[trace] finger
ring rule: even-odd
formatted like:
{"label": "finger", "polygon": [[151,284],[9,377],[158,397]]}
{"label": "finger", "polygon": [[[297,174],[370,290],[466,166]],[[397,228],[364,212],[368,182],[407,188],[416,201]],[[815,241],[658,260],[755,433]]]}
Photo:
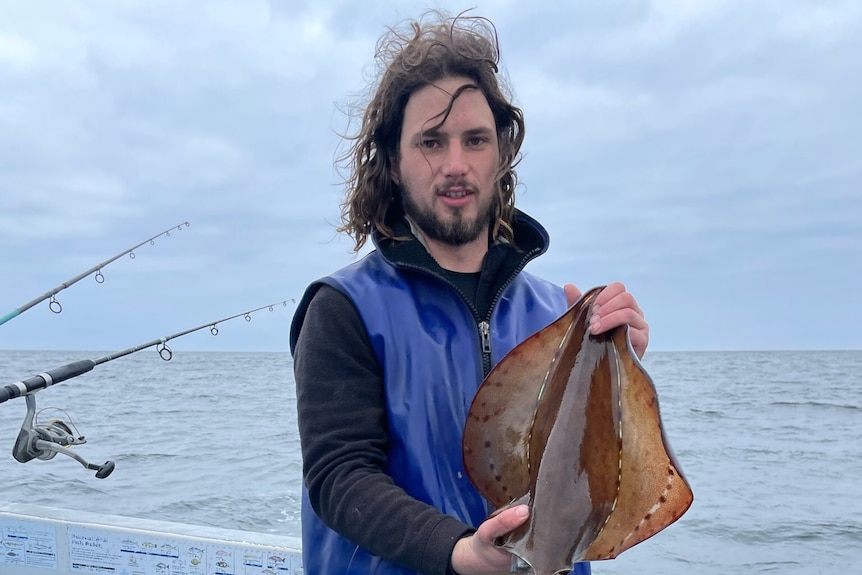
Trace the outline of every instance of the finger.
{"label": "finger", "polygon": [[605,287],[596,297],[594,304],[594,306],[603,306],[619,295],[626,292],[626,289],[624,284],[620,282],[612,282]]}
{"label": "finger", "polygon": [[611,313],[600,318],[596,314],[591,318],[590,331],[594,336],[603,333],[621,325],[629,324],[629,338],[633,348],[638,358],[642,358],[648,345],[649,339],[649,326],[642,314],[631,308],[625,308]]}
{"label": "finger", "polygon": [[644,329],[630,330],[629,334],[629,338],[633,349],[638,358],[642,359],[648,346],[649,336],[649,331],[648,326]]}
{"label": "finger", "polygon": [[592,335],[598,335],[609,331],[617,327],[624,325],[628,325],[632,334],[633,345],[636,340],[640,344],[639,336],[633,333],[647,329],[647,324],[644,318],[634,310],[630,308],[626,308],[606,315],[593,315],[590,320],[589,330]]}
{"label": "finger", "polygon": [[605,314],[626,308],[634,309],[638,313],[643,315],[643,312],[632,294],[624,289],[623,284],[613,284],[613,289],[609,292],[607,287],[598,295],[593,307],[594,312],[601,310]]}
{"label": "finger", "polygon": [[520,505],[503,511],[482,523],[478,529],[475,535],[484,542],[492,544],[498,538],[507,534],[525,522],[529,515],[529,508],[525,505]]}
{"label": "finger", "polygon": [[[627,324],[634,329],[640,329],[646,326],[646,321],[642,314],[639,310],[630,307],[626,307],[610,311],[608,306],[591,316],[591,324],[590,322],[591,333],[597,335],[604,332],[619,326]],[[594,332],[594,328],[598,330]]]}
{"label": "finger", "polygon": [[565,284],[564,289],[567,299],[567,304],[570,306],[574,304],[580,298],[582,294],[580,290],[573,284]]}
{"label": "finger", "polygon": [[[598,303],[593,305],[591,318],[591,327],[600,331],[593,330],[592,333],[597,334],[622,324],[614,322],[609,323],[604,319],[614,314],[626,310],[632,310],[642,319],[643,313],[631,293],[625,291],[615,295],[610,299],[599,305]],[[641,327],[640,321],[632,315],[629,319],[624,318],[622,323],[628,323],[636,327]]]}

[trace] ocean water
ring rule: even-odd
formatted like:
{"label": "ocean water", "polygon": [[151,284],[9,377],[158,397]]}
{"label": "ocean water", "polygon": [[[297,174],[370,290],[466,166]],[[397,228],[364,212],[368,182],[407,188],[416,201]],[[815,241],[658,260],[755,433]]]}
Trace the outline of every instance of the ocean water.
{"label": "ocean water", "polygon": [[[862,355],[862,351],[815,351],[807,352],[649,352],[644,363],[658,388],[665,430],[696,496],[691,510],[674,525],[612,561],[594,563],[595,574],[862,573]],[[299,537],[300,462],[291,361],[288,354],[178,352],[166,363],[151,349],[95,367],[95,371],[36,393],[37,408],[62,407],[89,442],[74,449],[92,463],[114,460],[117,469],[103,481],[68,457],[19,464],[10,452],[25,412],[23,398],[0,404],[0,471],[4,498],[18,502]],[[0,351],[0,385],[76,360],[100,357],[101,353]],[[45,411],[42,419],[57,418],[58,412]]]}

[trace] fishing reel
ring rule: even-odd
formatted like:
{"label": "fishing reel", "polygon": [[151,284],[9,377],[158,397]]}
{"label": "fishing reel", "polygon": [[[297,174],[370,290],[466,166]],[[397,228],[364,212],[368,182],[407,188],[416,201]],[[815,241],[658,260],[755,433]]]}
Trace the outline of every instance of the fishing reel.
{"label": "fishing reel", "polygon": [[59,419],[54,419],[45,424],[35,423],[36,413],[36,406],[34,392],[25,395],[27,411],[13,449],[13,457],[22,464],[34,459],[51,460],[59,453],[71,457],[83,465],[86,469],[96,471],[96,478],[106,478],[111,474],[115,466],[114,462],[108,461],[101,465],[91,464],[69,448],[74,445],[80,445],[86,443],[86,438],[82,435],[77,435],[77,430],[74,425]]}

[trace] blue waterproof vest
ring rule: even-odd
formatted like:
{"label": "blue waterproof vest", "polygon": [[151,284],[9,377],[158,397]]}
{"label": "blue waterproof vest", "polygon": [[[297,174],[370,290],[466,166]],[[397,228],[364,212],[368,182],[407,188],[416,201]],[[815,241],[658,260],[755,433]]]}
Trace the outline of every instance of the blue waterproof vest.
{"label": "blue waterproof vest", "polygon": [[[364,323],[378,361],[384,370],[389,444],[387,473],[411,496],[476,527],[488,517],[488,505],[469,482],[462,464],[462,437],[466,417],[476,390],[484,377],[480,327],[463,299],[449,284],[427,272],[399,269],[376,252],[320,281],[346,294],[354,303]],[[490,323],[490,357],[492,366],[521,341],[558,318],[568,306],[562,289],[523,271],[507,285],[493,307]],[[371,554],[327,527],[311,508],[307,493],[303,488],[302,515],[303,561],[307,575],[407,575],[415,573]],[[589,563],[582,563],[572,572],[578,575],[590,574]]]}

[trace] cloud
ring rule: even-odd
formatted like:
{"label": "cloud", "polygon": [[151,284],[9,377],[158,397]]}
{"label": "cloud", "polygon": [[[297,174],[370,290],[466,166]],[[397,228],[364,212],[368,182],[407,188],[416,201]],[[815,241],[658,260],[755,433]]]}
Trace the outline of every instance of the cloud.
{"label": "cloud", "polygon": [[0,35],[0,62],[11,70],[16,71],[27,68],[32,65],[35,56],[35,52],[32,46],[22,38],[11,35]]}
{"label": "cloud", "polygon": [[833,2],[824,3],[818,2],[809,2],[805,3],[804,9],[791,10],[782,14],[779,18],[777,28],[780,33],[792,39],[803,40],[820,44],[839,44],[849,36],[857,32],[862,22],[862,6],[851,2]]}
{"label": "cloud", "polygon": [[[12,308],[132,244],[186,220],[192,227],[139,250],[137,259],[110,264],[105,286],[88,279],[62,293],[68,308],[61,318],[36,310],[0,328],[0,347],[104,347],[285,298],[298,298],[308,282],[354,260],[349,239],[336,234],[342,190],[333,162],[349,124],[350,105],[361,102],[375,73],[374,46],[385,27],[417,15],[414,8],[395,1],[216,1],[201,5],[144,0],[128,2],[59,3],[48,10],[24,3],[6,11],[0,25],[0,249],[0,278],[0,300]],[[648,312],[657,349],[760,347],[765,336],[759,328],[740,332],[733,318],[745,317],[752,326],[771,326],[785,335],[773,344],[788,347],[845,347],[862,344],[862,317],[837,303],[862,288],[860,252],[862,98],[862,12],[854,3],[801,1],[621,1],[529,4],[505,1],[474,11],[492,18],[501,40],[504,69],[528,121],[517,204],[549,228],[552,249],[528,268],[560,283],[596,284],[623,278]],[[284,316],[265,329],[238,330],[247,348],[285,349]],[[821,317],[787,311],[805,308],[815,292]],[[437,4],[456,13],[462,6],[443,0]]]}

